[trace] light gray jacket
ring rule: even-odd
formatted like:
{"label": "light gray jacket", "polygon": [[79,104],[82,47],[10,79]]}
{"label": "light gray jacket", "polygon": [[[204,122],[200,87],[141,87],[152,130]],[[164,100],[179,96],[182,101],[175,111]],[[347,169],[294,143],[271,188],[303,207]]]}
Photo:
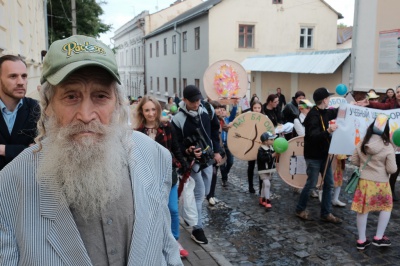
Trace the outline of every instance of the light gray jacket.
{"label": "light gray jacket", "polygon": [[[11,266],[17,265],[42,266],[48,266],[66,265],[75,266],[92,265],[66,200],[59,187],[50,187],[42,184],[55,177],[51,176],[41,177],[41,183],[37,182],[36,170],[43,157],[42,152],[33,153],[37,145],[27,149],[3,169],[0,173],[0,265]],[[128,265],[182,265],[177,244],[171,233],[170,217],[167,205],[169,192],[171,187],[171,168],[172,164],[170,152],[140,132],[134,132],[130,141],[125,144],[129,156],[129,169],[131,176],[134,201],[135,218],[129,256]]]}
{"label": "light gray jacket", "polygon": [[397,169],[394,148],[392,144],[386,146],[383,142],[382,138],[379,135],[373,134],[370,139],[365,148],[367,154],[362,153],[361,148],[362,141],[358,144],[351,158],[351,162],[355,165],[360,167],[360,171],[370,154],[372,155],[370,160],[365,167],[361,172],[360,178],[363,179],[378,182],[388,182],[389,178],[389,174],[395,173]]}

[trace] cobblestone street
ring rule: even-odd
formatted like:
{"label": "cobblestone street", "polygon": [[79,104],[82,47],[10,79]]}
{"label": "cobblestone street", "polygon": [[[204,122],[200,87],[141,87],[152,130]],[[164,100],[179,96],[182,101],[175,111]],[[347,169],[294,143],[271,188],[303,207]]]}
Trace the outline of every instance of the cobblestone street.
{"label": "cobblestone street", "polygon": [[[350,210],[351,202],[351,196],[346,194],[343,187],[339,199],[347,203],[346,208],[333,207],[333,214],[343,219],[343,223],[338,225],[322,222],[319,218],[320,206],[318,198],[310,198],[308,202],[308,208],[314,221],[304,221],[295,216],[295,208],[299,195],[277,176],[272,179],[272,209],[267,211],[258,204],[258,194],[248,194],[247,177],[247,162],[236,159],[229,176],[229,184],[227,188],[222,188],[219,174],[215,196],[218,200],[216,206],[210,206],[205,202],[203,211],[206,217],[206,234],[211,245],[228,260],[234,265],[399,265],[400,254],[399,243],[400,238],[399,213],[398,202],[395,203],[390,222],[385,233],[392,241],[392,247],[382,248],[371,245],[363,251],[358,251],[356,247],[357,234],[356,221],[356,213]],[[370,240],[375,235],[378,213],[370,213],[368,219],[367,236]],[[354,169],[350,166],[346,165],[345,180]],[[258,192],[258,181],[256,178],[254,182],[256,192]]]}

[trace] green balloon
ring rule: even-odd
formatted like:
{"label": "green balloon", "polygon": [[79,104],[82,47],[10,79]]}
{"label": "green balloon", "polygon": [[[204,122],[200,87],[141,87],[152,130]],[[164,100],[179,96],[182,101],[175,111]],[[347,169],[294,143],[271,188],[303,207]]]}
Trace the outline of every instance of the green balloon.
{"label": "green balloon", "polygon": [[177,112],[177,107],[174,105],[170,107],[170,111],[173,113]]}
{"label": "green balloon", "polygon": [[392,136],[392,140],[395,145],[399,147],[400,147],[400,128],[398,129],[396,129],[393,134]]}
{"label": "green balloon", "polygon": [[285,138],[281,137],[275,139],[273,143],[273,147],[276,153],[284,153],[288,148],[288,142]]}

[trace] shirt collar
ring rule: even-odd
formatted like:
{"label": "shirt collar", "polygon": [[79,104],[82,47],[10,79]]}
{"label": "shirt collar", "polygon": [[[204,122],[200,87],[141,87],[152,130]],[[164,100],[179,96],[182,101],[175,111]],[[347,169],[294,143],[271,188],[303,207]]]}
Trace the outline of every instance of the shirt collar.
{"label": "shirt collar", "polygon": [[[0,98],[0,108],[2,112],[5,112],[6,111],[10,112],[5,105],[4,103]],[[21,98],[16,107],[14,111],[18,111],[23,104],[23,98]]]}

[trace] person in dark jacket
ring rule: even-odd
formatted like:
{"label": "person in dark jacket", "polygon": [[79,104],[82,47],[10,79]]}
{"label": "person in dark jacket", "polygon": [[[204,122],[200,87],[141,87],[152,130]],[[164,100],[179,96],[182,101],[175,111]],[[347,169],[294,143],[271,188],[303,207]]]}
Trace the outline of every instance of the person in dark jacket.
{"label": "person in dark jacket", "polygon": [[294,119],[298,118],[299,114],[299,110],[298,106],[299,102],[303,99],[305,99],[305,93],[301,91],[297,91],[294,97],[292,97],[292,101],[290,102],[286,105],[285,106],[282,112],[284,122],[289,122],[294,123]]}
{"label": "person in dark jacket", "polygon": [[276,154],[273,148],[274,139],[278,136],[269,132],[265,132],[261,135],[260,139],[262,143],[258,150],[257,157],[257,163],[259,176],[262,181],[262,187],[259,199],[259,204],[263,206],[268,209],[272,207],[270,199],[270,189],[271,185],[270,181],[274,172],[276,172],[275,163]]}
{"label": "person in dark jacket", "polygon": [[26,63],[20,57],[12,55],[0,56],[0,107],[2,115],[0,117],[0,170],[2,169],[26,148],[33,144],[37,134],[36,125],[40,115],[40,109],[37,101],[25,96],[27,89],[27,79],[28,77]]}
{"label": "person in dark jacket", "polygon": [[323,175],[326,167],[326,173],[324,179],[322,200],[321,203],[321,220],[333,223],[340,223],[343,221],[331,213],[332,208],[331,201],[333,185],[333,176],[330,162],[327,164],[329,148],[332,134],[337,128],[337,124],[329,124],[329,121],[337,117],[338,109],[326,109],[329,104],[329,99],[332,94],[325,88],[319,88],[313,92],[313,98],[316,104],[310,111],[304,121],[305,130],[304,145],[304,155],[306,162],[308,178],[300,196],[296,209],[296,215],[302,219],[309,220],[310,218],[306,209],[309,196],[310,190],[316,186],[319,174]]}
{"label": "person in dark jacket", "polygon": [[[212,163],[220,163],[222,159],[219,141],[219,132],[220,124],[213,107],[209,104],[200,102],[203,98],[199,89],[193,85],[187,85],[183,91],[183,99],[179,105],[179,112],[172,118],[172,123],[175,128],[178,142],[182,151],[186,156],[195,157],[195,162],[192,168],[191,175],[195,182],[194,194],[195,196],[198,215],[198,223],[194,225],[191,237],[196,243],[203,244],[209,243],[203,231],[202,216],[202,204],[206,195],[209,193],[212,177],[213,168]],[[196,137],[198,144],[201,137],[206,143],[201,142],[208,147],[199,147],[190,142]]]}

